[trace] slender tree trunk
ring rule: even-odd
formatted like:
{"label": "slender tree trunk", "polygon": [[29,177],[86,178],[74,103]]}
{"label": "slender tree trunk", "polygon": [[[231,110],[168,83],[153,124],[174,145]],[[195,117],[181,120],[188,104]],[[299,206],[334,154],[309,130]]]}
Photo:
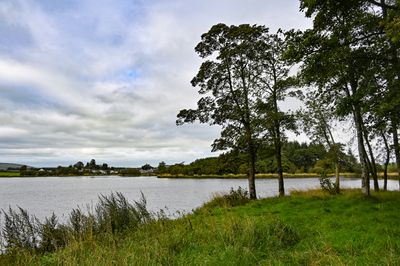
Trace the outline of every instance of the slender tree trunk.
{"label": "slender tree trunk", "polygon": [[335,180],[336,192],[339,193],[340,193],[340,171],[339,164],[337,161],[335,164]]}
{"label": "slender tree trunk", "polygon": [[383,175],[384,181],[384,188],[383,186],[384,191],[387,191],[387,181],[388,177],[387,175],[388,165],[390,161],[390,148],[386,137],[384,133],[382,131],[381,133],[382,139],[383,139],[386,151],[386,157],[384,165],[384,177]]}
{"label": "slender tree trunk", "polygon": [[[398,112],[395,111],[394,114],[393,113],[391,117],[393,140],[394,148],[396,160],[397,171],[399,180],[399,191],[400,189],[400,149],[397,129],[398,131]],[[392,55],[391,62],[396,74],[398,80],[400,80],[400,67],[397,49],[393,42],[389,41],[390,46]],[[386,0],[381,0],[382,7],[382,11],[383,19],[386,19],[388,14],[385,5]],[[393,90],[398,92],[399,88],[397,87],[392,87],[392,86],[388,89]],[[395,93],[393,97],[398,97],[397,94],[399,93]],[[389,79],[388,82],[391,82],[392,79]],[[398,105],[397,108],[399,108]]]}
{"label": "slender tree trunk", "polygon": [[374,191],[379,191],[379,186],[377,172],[376,164],[374,155],[368,138],[368,134],[367,133],[364,124],[363,126],[363,133],[365,142],[367,145],[368,150],[370,158],[369,160],[367,156],[366,156],[369,166],[371,175],[372,175],[374,183]]}
{"label": "slender tree trunk", "polygon": [[284,184],[283,171],[282,165],[281,142],[280,120],[278,118],[279,109],[278,108],[278,88],[276,87],[277,83],[277,78],[275,70],[275,68],[273,68],[274,87],[273,88],[272,92],[272,96],[274,112],[274,137],[275,155],[277,162],[278,184],[279,182],[279,196],[284,196],[285,194]]}
{"label": "slender tree trunk", "polygon": [[367,162],[366,153],[363,141],[362,118],[360,109],[358,105],[354,105],[354,119],[356,127],[358,149],[361,166],[362,188],[364,194],[366,195],[370,195],[370,185],[369,174],[367,168]]}
{"label": "slender tree trunk", "polygon": [[[367,156],[364,145],[363,136],[363,121],[360,107],[358,103],[354,102],[352,106],[353,116],[355,127],[356,128],[357,144],[361,169],[361,173],[362,185],[361,183],[363,193],[368,196],[370,195],[370,186],[369,175],[367,167]],[[345,91],[347,95],[347,97],[351,98],[352,94],[353,96],[357,89],[357,83],[354,79],[350,84],[352,92],[351,94],[348,87],[345,87]]]}
{"label": "slender tree trunk", "polygon": [[398,174],[399,182],[399,190],[400,188],[400,150],[398,134],[397,130],[397,126],[398,126],[396,122],[397,122],[395,118],[392,118],[392,129],[393,139],[394,149],[395,153],[397,170]]}
{"label": "slender tree trunk", "polygon": [[277,136],[279,136],[275,142],[275,146],[276,154],[275,152],[277,163],[277,168],[279,187],[279,196],[283,196],[285,195],[284,182],[283,175],[282,162],[281,149],[280,134],[279,127],[275,130],[277,130]]}
{"label": "slender tree trunk", "polygon": [[248,156],[249,160],[248,161],[248,175],[249,191],[250,197],[251,199],[255,199],[257,198],[256,194],[255,179],[255,172],[256,154],[254,144],[250,134],[250,138],[248,141],[248,147],[249,151]]}

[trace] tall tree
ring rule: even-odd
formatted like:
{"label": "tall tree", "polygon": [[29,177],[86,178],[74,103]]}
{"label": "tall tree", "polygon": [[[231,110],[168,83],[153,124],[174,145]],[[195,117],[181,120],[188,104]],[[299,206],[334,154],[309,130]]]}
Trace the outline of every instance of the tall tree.
{"label": "tall tree", "polygon": [[263,120],[266,131],[267,139],[270,139],[273,144],[276,162],[276,166],[278,175],[279,195],[282,196],[285,194],[283,173],[282,160],[282,143],[285,129],[295,130],[294,116],[283,112],[279,109],[279,101],[283,101],[288,95],[292,96],[296,93],[289,91],[293,84],[293,80],[289,75],[292,64],[283,57],[287,49],[287,34],[280,30],[275,34],[264,35],[258,51],[260,51],[259,61],[260,65],[257,70],[256,77],[260,87],[266,92],[265,98],[259,98],[259,112]]}
{"label": "tall tree", "polygon": [[257,142],[261,132],[260,121],[256,112],[257,99],[264,93],[255,82],[255,75],[259,66],[257,57],[256,44],[260,42],[261,36],[267,33],[267,29],[262,26],[252,26],[248,25],[230,26],[223,24],[217,24],[201,37],[201,41],[194,50],[203,58],[208,58],[202,64],[198,73],[191,82],[194,87],[200,87],[199,94],[204,96],[197,102],[197,109],[184,109],[179,112],[177,124],[191,123],[197,120],[203,123],[222,126],[221,137],[215,140],[212,146],[214,150],[222,150],[231,148],[244,150],[248,157],[248,171],[249,193],[251,198],[256,199],[255,174],[255,168],[257,149]]}
{"label": "tall tree", "polygon": [[222,126],[221,137],[213,142],[213,150],[234,149],[247,152],[248,160],[248,175],[250,198],[256,198],[255,179],[255,167],[257,151],[260,141],[272,140],[274,144],[279,178],[279,194],[284,196],[284,189],[281,152],[282,131],[289,125],[287,117],[279,110],[278,102],[284,98],[286,90],[290,84],[287,78],[290,67],[281,57],[285,49],[283,35],[281,31],[276,34],[269,34],[268,29],[263,26],[251,25],[228,26],[224,24],[219,24],[212,27],[209,32],[202,35],[202,41],[194,48],[200,56],[208,59],[202,64],[198,73],[192,80],[192,85],[200,87],[199,94],[204,95],[198,102],[196,110],[181,110],[178,116],[177,125],[198,120],[203,123],[217,124]]}

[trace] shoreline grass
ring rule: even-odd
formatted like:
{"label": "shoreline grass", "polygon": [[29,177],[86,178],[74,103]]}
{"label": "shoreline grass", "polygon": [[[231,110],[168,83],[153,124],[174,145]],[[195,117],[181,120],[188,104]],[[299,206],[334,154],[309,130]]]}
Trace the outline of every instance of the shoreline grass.
{"label": "shoreline grass", "polygon": [[[215,198],[191,214],[175,220],[170,220],[162,217],[157,221],[139,225],[137,230],[125,231],[121,234],[107,234],[83,241],[72,241],[67,246],[52,253],[39,254],[20,251],[10,254],[0,255],[0,265],[171,265],[398,265],[400,261],[400,228],[398,224],[400,217],[400,192],[384,192],[374,193],[369,197],[365,197],[360,190],[344,190],[338,195],[331,195],[320,190],[293,191],[290,196],[269,198],[251,201],[243,200],[243,192],[233,197],[229,196],[222,200],[223,195]],[[236,198],[242,201],[238,206]]]}
{"label": "shoreline grass", "polygon": [[20,177],[20,173],[18,172],[8,172],[0,171],[0,178],[11,177]]}

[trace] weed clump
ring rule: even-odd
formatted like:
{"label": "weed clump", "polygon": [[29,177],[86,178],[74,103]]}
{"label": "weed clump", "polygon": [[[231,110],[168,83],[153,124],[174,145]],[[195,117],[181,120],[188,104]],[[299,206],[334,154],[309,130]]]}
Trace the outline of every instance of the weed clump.
{"label": "weed clump", "polygon": [[238,189],[231,188],[228,194],[217,194],[208,202],[202,206],[207,208],[220,207],[226,208],[227,207],[232,207],[246,204],[250,201],[250,197],[248,191],[244,189],[239,186]]}

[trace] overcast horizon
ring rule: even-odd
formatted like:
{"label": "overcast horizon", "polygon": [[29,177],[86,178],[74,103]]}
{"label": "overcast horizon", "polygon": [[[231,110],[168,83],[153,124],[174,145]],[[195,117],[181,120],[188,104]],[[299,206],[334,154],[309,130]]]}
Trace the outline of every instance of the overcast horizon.
{"label": "overcast horizon", "polygon": [[[211,152],[211,142],[220,135],[218,128],[199,124],[175,126],[176,115],[182,108],[194,108],[199,97],[196,89],[190,85],[190,81],[197,71],[202,61],[193,50],[202,35],[215,23],[267,25],[273,33],[278,29],[305,29],[311,26],[311,21],[299,12],[299,0],[267,1],[250,0],[246,1],[186,1],[182,0],[166,1],[120,0],[116,1],[80,0],[63,1],[43,0],[2,0],[0,7],[0,162],[45,166],[69,165],[79,161],[86,162],[93,158],[99,163],[107,163],[113,166],[140,166],[146,163],[156,166],[161,160],[167,163],[189,162],[199,158],[215,155]],[[290,108],[291,102],[283,103],[283,108]]]}

